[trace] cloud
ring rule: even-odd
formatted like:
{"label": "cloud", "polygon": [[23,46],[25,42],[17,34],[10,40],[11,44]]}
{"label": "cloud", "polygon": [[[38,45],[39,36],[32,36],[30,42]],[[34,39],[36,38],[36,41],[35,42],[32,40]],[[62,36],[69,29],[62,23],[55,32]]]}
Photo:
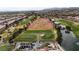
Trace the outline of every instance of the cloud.
{"label": "cloud", "polygon": [[58,6],[62,4],[63,2],[63,0],[0,0],[0,7],[45,7]]}
{"label": "cloud", "polygon": [[48,8],[59,7],[79,7],[79,0],[0,0],[0,10],[14,10],[18,9],[16,10],[29,9],[33,9],[31,10],[38,9]]}

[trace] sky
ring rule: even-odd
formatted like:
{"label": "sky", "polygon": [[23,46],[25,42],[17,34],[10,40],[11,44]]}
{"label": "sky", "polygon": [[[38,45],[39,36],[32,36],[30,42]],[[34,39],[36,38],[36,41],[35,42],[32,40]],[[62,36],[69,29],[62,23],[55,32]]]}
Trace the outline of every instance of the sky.
{"label": "sky", "polygon": [[0,0],[0,11],[10,11],[23,10],[40,10],[46,8],[52,8],[59,7],[57,8],[66,7],[79,7],[79,0]]}

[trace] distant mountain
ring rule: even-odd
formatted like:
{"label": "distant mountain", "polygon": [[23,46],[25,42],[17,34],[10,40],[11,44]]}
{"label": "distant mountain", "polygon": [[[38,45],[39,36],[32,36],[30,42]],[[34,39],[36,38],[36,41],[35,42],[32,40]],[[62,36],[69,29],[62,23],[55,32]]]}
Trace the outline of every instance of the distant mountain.
{"label": "distant mountain", "polygon": [[54,8],[46,9],[39,11],[39,14],[43,14],[52,15],[65,16],[70,16],[68,15],[72,16],[76,16],[79,15],[79,7],[72,7],[68,8]]}
{"label": "distant mountain", "polygon": [[52,8],[40,10],[36,10],[26,11],[10,11],[4,12],[0,12],[0,14],[7,14],[7,13],[9,14],[16,13],[14,14],[19,13],[32,14],[30,15],[34,14],[37,14],[43,16],[58,16],[56,17],[63,16],[79,16],[79,7],[70,7],[66,8]]}

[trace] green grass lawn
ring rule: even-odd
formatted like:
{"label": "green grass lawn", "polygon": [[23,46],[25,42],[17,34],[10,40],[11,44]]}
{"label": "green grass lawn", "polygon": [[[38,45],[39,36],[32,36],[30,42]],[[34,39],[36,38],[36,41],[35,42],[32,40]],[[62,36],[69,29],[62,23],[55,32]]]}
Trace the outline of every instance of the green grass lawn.
{"label": "green grass lawn", "polygon": [[61,24],[68,26],[69,26],[73,29],[72,30],[79,39],[79,26],[74,24],[75,23],[68,20],[62,19],[61,19],[58,21],[62,23]]}
{"label": "green grass lawn", "polygon": [[24,25],[29,23],[31,21],[27,19],[24,19],[18,23],[21,25]]}
{"label": "green grass lawn", "polygon": [[18,23],[21,25],[23,25],[27,24],[35,18],[34,14],[33,16],[28,17],[27,19],[24,19]]}
{"label": "green grass lawn", "polygon": [[20,35],[15,38],[15,41],[18,42],[32,42],[36,41],[36,35],[34,35],[30,33],[22,32]]}
{"label": "green grass lawn", "polygon": [[16,40],[14,41],[19,42],[32,42],[37,41],[37,35],[40,34],[45,34],[45,35],[41,37],[40,35],[41,41],[52,41],[54,37],[54,33],[53,35],[51,30],[28,30],[23,32],[22,33],[14,39]]}
{"label": "green grass lawn", "polygon": [[5,45],[0,47],[0,51],[10,51],[15,48],[13,47],[15,46],[9,46]]}
{"label": "green grass lawn", "polygon": [[8,47],[5,45],[0,47],[0,51],[8,51]]}
{"label": "green grass lawn", "polygon": [[30,33],[51,33],[53,31],[49,30],[28,30],[25,32]]}
{"label": "green grass lawn", "polygon": [[46,42],[50,41],[53,41],[54,39],[54,34],[52,33],[46,33],[42,38],[41,36],[42,40],[40,41],[46,41],[44,42],[48,41]]}

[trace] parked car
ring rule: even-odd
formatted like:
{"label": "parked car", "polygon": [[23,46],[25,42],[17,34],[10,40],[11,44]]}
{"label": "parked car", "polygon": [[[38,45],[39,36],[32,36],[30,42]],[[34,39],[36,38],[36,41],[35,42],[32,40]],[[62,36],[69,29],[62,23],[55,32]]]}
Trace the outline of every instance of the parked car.
{"label": "parked car", "polygon": [[65,33],[70,33],[70,31],[69,30],[65,30]]}
{"label": "parked car", "polygon": [[60,29],[63,30],[65,30],[66,27],[64,25],[60,25]]}

